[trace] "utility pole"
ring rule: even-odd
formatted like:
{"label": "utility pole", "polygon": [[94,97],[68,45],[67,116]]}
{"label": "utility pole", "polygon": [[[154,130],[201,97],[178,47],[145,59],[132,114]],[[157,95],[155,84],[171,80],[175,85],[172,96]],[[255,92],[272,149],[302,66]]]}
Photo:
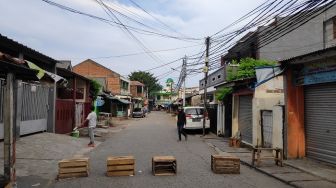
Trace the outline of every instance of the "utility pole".
{"label": "utility pole", "polygon": [[16,102],[14,98],[14,89],[15,77],[13,73],[8,73],[7,76],[5,89],[4,104],[4,139],[4,175],[6,183],[9,183],[15,187],[16,187],[15,160],[16,162],[15,153],[15,146],[16,142],[15,137],[16,135],[14,131],[15,129],[14,127],[16,122],[14,109],[16,104]]}
{"label": "utility pole", "polygon": [[187,57],[185,54],[185,57],[183,61],[183,80],[184,84],[183,89],[183,107],[185,107],[185,103],[186,95],[185,97],[186,85],[186,78],[187,74],[186,73],[186,69]]}
{"label": "utility pole", "polygon": [[208,76],[208,72],[209,54],[210,38],[211,37],[207,37],[205,41],[206,47],[206,48],[205,65],[203,71],[205,73],[204,84],[204,106],[203,123],[203,136],[205,136],[205,129],[207,109],[207,84]]}

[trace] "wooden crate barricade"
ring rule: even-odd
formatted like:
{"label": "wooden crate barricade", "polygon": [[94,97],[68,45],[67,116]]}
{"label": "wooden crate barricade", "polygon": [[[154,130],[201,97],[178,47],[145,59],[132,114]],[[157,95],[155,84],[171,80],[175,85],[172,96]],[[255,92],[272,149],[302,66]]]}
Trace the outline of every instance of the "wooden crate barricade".
{"label": "wooden crate barricade", "polygon": [[211,168],[214,173],[221,174],[240,174],[240,159],[236,157],[230,156],[215,155],[211,155]]}
{"label": "wooden crate barricade", "polygon": [[59,166],[58,179],[70,178],[79,177],[88,177],[89,173],[89,159],[87,158],[76,158],[72,159],[66,159],[59,161],[58,166]]}
{"label": "wooden crate barricade", "polygon": [[173,156],[154,156],[152,159],[152,169],[153,175],[157,176],[172,175],[176,175],[177,171],[177,167],[176,158]]}
{"label": "wooden crate barricade", "polygon": [[107,174],[105,174],[109,177],[116,176],[131,176],[135,175],[135,160],[134,156],[114,156],[112,157],[108,157],[107,160]]}

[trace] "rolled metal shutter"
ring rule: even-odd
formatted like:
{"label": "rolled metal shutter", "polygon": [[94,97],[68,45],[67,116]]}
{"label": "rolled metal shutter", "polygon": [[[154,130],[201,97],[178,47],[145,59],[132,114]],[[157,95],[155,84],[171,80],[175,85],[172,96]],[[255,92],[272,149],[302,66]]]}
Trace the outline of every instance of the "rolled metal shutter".
{"label": "rolled metal shutter", "polygon": [[336,83],[331,83],[327,84],[321,84],[317,85],[305,86],[305,120],[306,142],[306,153],[307,157],[312,158],[331,163],[336,164]]}
{"label": "rolled metal shutter", "polygon": [[245,96],[239,96],[239,110],[238,117],[239,129],[241,133],[242,139],[245,142],[252,144],[252,97],[253,99],[252,95],[249,95]]}

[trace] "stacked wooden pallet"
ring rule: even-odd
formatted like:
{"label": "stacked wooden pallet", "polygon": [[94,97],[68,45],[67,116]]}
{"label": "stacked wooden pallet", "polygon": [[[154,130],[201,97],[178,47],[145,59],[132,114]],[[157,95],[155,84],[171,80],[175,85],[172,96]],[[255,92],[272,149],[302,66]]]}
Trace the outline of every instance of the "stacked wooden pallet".
{"label": "stacked wooden pallet", "polygon": [[239,174],[240,172],[240,159],[236,157],[232,156],[215,155],[211,155],[211,168],[214,173],[223,174]]}
{"label": "stacked wooden pallet", "polygon": [[87,177],[89,174],[89,159],[87,158],[76,158],[72,159],[66,159],[59,161],[59,165],[58,163],[59,169],[58,178],[61,179],[65,178],[82,177]]}
{"label": "stacked wooden pallet", "polygon": [[157,176],[168,175],[176,175],[177,169],[177,167],[176,158],[172,156],[154,156],[152,159],[152,167],[153,175]]}
{"label": "stacked wooden pallet", "polygon": [[106,175],[110,177],[111,176],[130,176],[135,175],[135,158],[132,156],[121,156],[117,157],[113,156],[114,157],[108,157],[107,160],[107,173]]}

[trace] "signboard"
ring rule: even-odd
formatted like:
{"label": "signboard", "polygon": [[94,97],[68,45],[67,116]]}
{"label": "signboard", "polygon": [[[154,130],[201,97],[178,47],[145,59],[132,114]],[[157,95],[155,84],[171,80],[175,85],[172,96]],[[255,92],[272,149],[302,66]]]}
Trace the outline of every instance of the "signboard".
{"label": "signboard", "polygon": [[319,62],[317,63],[313,63],[305,65],[303,69],[297,74],[296,83],[300,85],[307,85],[323,83],[332,82],[336,82],[336,62]]}
{"label": "signboard", "polygon": [[332,82],[336,82],[336,71],[332,71],[328,72],[324,72],[312,74],[304,76],[304,85],[307,85],[321,83]]}
{"label": "signboard", "polygon": [[96,106],[103,106],[105,102],[104,101],[102,98],[97,98],[96,101]]}

